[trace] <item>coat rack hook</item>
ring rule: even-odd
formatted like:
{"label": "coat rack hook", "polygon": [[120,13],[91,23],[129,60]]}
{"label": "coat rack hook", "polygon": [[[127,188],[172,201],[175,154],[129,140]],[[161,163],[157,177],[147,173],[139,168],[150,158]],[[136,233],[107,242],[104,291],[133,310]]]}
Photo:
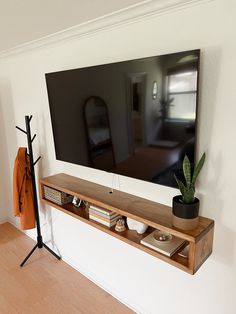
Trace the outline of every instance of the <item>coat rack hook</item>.
{"label": "coat rack hook", "polygon": [[39,156],[35,162],[32,164],[35,166],[37,162],[41,159],[41,156]]}
{"label": "coat rack hook", "polygon": [[17,129],[26,134],[27,134],[27,132],[19,127],[17,125],[16,127]]}
{"label": "coat rack hook", "polygon": [[34,134],[33,138],[32,138],[31,142],[32,144],[36,136],[36,134]]}

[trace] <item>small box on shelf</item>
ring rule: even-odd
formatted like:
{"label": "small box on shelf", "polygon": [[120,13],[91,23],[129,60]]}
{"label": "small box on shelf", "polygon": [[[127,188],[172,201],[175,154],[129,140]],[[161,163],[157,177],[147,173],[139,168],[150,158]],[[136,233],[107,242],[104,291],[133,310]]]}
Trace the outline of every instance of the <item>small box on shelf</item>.
{"label": "small box on shelf", "polygon": [[44,190],[44,195],[45,199],[46,199],[55,203],[59,205],[63,205],[69,203],[71,203],[73,199],[73,196],[69,194],[56,189],[52,188],[48,186],[45,185],[43,186]]}

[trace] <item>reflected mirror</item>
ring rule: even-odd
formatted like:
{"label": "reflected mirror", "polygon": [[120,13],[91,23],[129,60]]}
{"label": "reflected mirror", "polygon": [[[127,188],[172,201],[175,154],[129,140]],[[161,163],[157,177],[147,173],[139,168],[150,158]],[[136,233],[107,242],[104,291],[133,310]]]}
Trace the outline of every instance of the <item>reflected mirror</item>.
{"label": "reflected mirror", "polygon": [[85,102],[84,107],[84,114],[86,130],[87,135],[87,139],[89,158],[92,166],[96,168],[105,170],[110,171],[114,166],[114,157],[109,119],[107,107],[105,103],[101,97],[93,96],[88,98]]}

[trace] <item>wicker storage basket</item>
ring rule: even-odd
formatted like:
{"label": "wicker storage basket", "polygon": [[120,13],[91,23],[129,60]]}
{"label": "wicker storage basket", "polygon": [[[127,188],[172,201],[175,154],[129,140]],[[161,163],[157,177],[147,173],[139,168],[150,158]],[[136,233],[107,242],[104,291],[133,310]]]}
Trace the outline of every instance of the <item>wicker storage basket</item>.
{"label": "wicker storage basket", "polygon": [[73,196],[64,192],[62,192],[47,186],[44,186],[44,195],[45,199],[49,200],[59,205],[63,205],[72,202],[73,198]]}

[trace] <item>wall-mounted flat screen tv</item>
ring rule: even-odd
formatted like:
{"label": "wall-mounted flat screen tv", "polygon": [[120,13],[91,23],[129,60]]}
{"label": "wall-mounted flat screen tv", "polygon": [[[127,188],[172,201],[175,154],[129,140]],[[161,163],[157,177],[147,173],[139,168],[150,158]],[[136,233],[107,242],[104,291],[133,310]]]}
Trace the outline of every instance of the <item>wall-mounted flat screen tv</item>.
{"label": "wall-mounted flat screen tv", "polygon": [[174,172],[181,177],[182,162],[186,153],[194,166],[198,90],[200,50],[191,50],[182,52],[127,61],[88,67],[46,74],[46,79],[53,132],[56,156],[58,160],[95,168],[113,173],[164,185],[175,187]]}

